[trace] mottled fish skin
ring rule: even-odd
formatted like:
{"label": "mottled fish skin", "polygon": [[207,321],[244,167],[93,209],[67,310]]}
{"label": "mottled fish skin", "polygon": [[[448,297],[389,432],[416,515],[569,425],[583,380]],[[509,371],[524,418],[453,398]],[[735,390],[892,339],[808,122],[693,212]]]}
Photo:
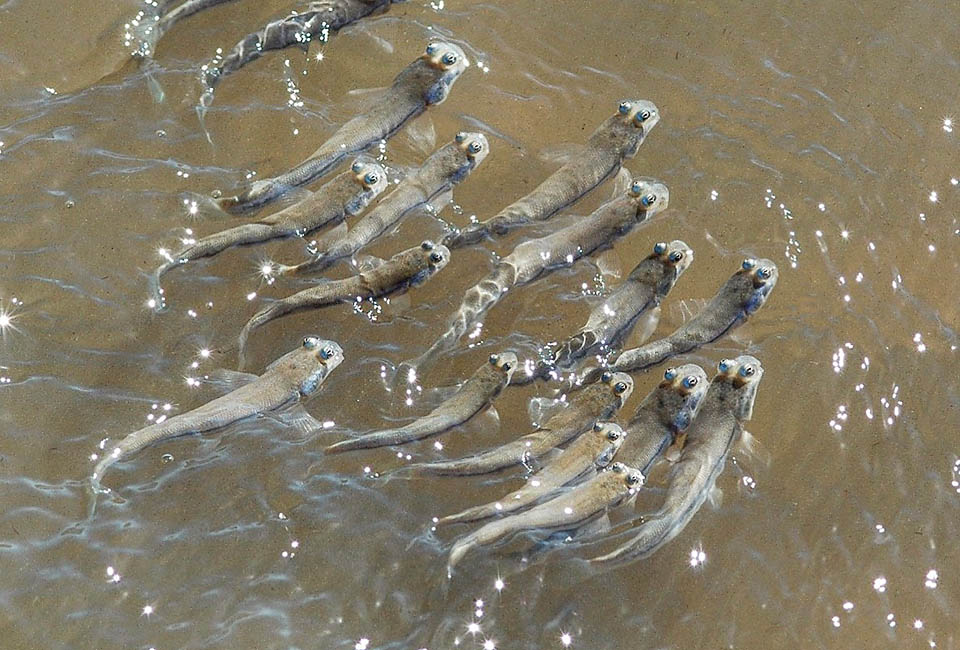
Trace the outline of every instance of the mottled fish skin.
{"label": "mottled fish skin", "polygon": [[732,447],[742,433],[745,422],[751,419],[757,388],[763,373],[763,368],[757,359],[746,354],[734,360],[721,361],[718,373],[711,382],[699,413],[687,433],[687,441],[680,458],[671,471],[664,505],[654,514],[646,516],[630,541],[613,551],[589,561],[593,564],[607,566],[620,566],[651,555],[681,532],[703,504],[723,469]]}
{"label": "mottled fish skin", "polygon": [[[638,177],[627,192],[605,203],[588,217],[547,236],[526,241],[520,244],[508,255],[500,260],[488,276],[466,291],[460,307],[448,322],[448,328],[426,352],[410,363],[416,366],[427,363],[443,352],[452,348],[463,334],[476,324],[483,315],[496,304],[508,289],[533,281],[545,272],[573,264],[577,260],[609,245],[669,205],[669,192],[664,184],[654,179]],[[519,383],[525,376],[517,374],[513,383]]]}
{"label": "mottled fish skin", "polygon": [[331,454],[360,449],[367,449],[401,444],[437,435],[468,420],[491,403],[507,384],[517,364],[516,355],[510,351],[493,355],[474,373],[454,395],[428,414],[403,427],[379,431],[339,442],[326,448],[324,452]]}
{"label": "mottled fish skin", "polygon": [[620,103],[617,113],[602,123],[590,137],[582,154],[561,167],[530,193],[512,204],[490,219],[473,224],[461,230],[450,232],[442,242],[452,249],[477,243],[490,235],[503,235],[511,229],[527,223],[546,220],[567,206],[575,202],[605,180],[618,172],[624,160],[634,157],[647,134],[659,122],[659,111],[652,102],[645,100],[625,100]]}
{"label": "mottled fish skin", "polygon": [[[689,352],[716,340],[742,324],[754,313],[764,305],[778,280],[778,269],[771,260],[748,258],[743,261],[740,268],[696,316],[665,338],[648,343],[640,347],[623,351],[609,367],[622,372],[635,372],[655,365],[674,356]],[[583,377],[583,381],[589,381],[604,369],[591,370]]]}
{"label": "mottled fish skin", "polygon": [[[313,39],[325,43],[331,35],[347,25],[366,17],[381,9],[386,10],[394,3],[406,0],[316,0],[309,3],[305,9],[270,22],[261,29],[244,37],[227,54],[202,68],[202,80],[205,85],[201,103],[205,108],[212,103],[214,89],[224,78],[261,57],[265,52],[295,46],[306,48]],[[228,0],[206,0],[210,2],[223,2]]]}
{"label": "mottled fish skin", "polygon": [[314,259],[294,266],[280,265],[277,272],[281,274],[305,274],[323,271],[341,259],[348,258],[398,223],[408,214],[446,192],[464,180],[486,157],[489,147],[486,137],[482,133],[460,132],[453,141],[433,153],[420,168],[402,180],[400,184],[357,222],[350,229],[343,237],[325,244],[325,249],[319,252]]}
{"label": "mottled fish skin", "polygon": [[574,394],[569,404],[546,421],[537,431],[520,437],[499,447],[459,459],[410,465],[401,469],[423,474],[445,476],[461,476],[485,474],[522,464],[527,464],[588,431],[599,421],[611,418],[629,398],[635,384],[630,376],[622,373],[609,373],[598,382]]}
{"label": "mottled fish skin", "polygon": [[546,465],[531,476],[523,487],[508,494],[497,501],[467,509],[459,513],[440,518],[436,526],[480,521],[496,516],[505,516],[527,508],[549,496],[561,488],[610,464],[625,440],[626,434],[620,426],[613,422],[602,423],[598,422],[588,431],[579,436]]}
{"label": "mottled fish skin", "polygon": [[359,157],[352,165],[350,170],[337,176],[302,201],[254,222],[242,224],[204,237],[171,256],[168,261],[157,268],[151,279],[151,292],[162,309],[165,301],[160,281],[166,272],[190,261],[215,255],[231,247],[265,242],[274,239],[301,236],[359,213],[387,187],[386,173],[381,164]]}
{"label": "mottled fish skin", "polygon": [[94,495],[100,490],[99,485],[106,470],[116,462],[154,443],[192,433],[202,433],[223,427],[239,420],[285,406],[315,393],[328,375],[343,361],[343,350],[335,342],[311,336],[304,339],[302,345],[275,361],[257,378],[225,395],[185,413],[174,416],[161,423],[153,424],[128,435],[106,451],[95,467],[91,479]]}
{"label": "mottled fish skin", "polygon": [[686,364],[666,371],[662,382],[641,403],[625,429],[627,440],[622,449],[618,459],[639,469],[646,476],[656,460],[674,441],[678,442],[695,418],[709,385],[706,374],[700,366],[693,364]]}
{"label": "mottled fish skin", "polygon": [[293,188],[308,184],[325,175],[346,158],[359,152],[382,140],[390,137],[411,119],[421,114],[429,107],[443,102],[455,82],[466,68],[467,58],[459,47],[451,43],[435,41],[428,44],[425,53],[401,71],[383,97],[366,113],[349,120],[306,160],[290,170],[272,178],[256,181],[238,196],[215,199],[222,210],[233,213],[249,212],[272,202]]}
{"label": "mottled fish skin", "polygon": [[292,312],[323,307],[344,302],[351,302],[358,299],[379,297],[397,293],[424,282],[446,266],[450,258],[449,249],[425,239],[420,245],[402,251],[376,267],[344,279],[324,282],[271,303],[251,317],[242,330],[238,339],[238,347],[241,362],[243,366],[243,354],[247,340],[253,331],[270,321]]}
{"label": "mottled fish skin", "polygon": [[633,496],[643,483],[644,477],[640,471],[616,461],[606,470],[550,500],[521,513],[499,519],[488,523],[457,541],[452,547],[448,561],[448,577],[452,575],[453,569],[471,549],[493,544],[525,531],[557,531],[577,529],[605,514],[609,508],[616,506],[629,497]]}
{"label": "mottled fish skin", "polygon": [[568,369],[583,358],[600,350],[618,345],[627,335],[641,316],[659,305],[694,259],[693,250],[680,239],[668,243],[660,242],[655,245],[652,253],[638,264],[624,281],[601,303],[592,310],[585,325],[564,343],[558,346],[553,355],[553,364],[556,368]]}

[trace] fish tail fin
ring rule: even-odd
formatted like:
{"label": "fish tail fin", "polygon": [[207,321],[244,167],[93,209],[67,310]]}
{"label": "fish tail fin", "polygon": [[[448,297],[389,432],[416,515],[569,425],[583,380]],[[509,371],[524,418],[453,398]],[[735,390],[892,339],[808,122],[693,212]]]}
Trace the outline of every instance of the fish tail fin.
{"label": "fish tail fin", "polygon": [[119,459],[121,455],[121,451],[119,447],[114,447],[102,457],[96,465],[89,479],[89,485],[88,519],[92,519],[95,513],[98,498],[99,494],[109,492],[109,490],[102,487],[101,482],[106,470]]}
{"label": "fish tail fin", "polygon": [[245,348],[248,340],[253,331],[270,321],[290,311],[286,302],[281,299],[262,309],[253,315],[247,322],[242,329],[238,337],[238,357],[239,367],[242,369],[245,364]]}
{"label": "fish tail fin", "polygon": [[154,302],[153,307],[156,311],[164,311],[167,307],[164,288],[162,288],[161,281],[164,274],[171,269],[182,264],[177,259],[171,259],[158,267],[148,278],[148,290],[150,297]]}
{"label": "fish tail fin", "polygon": [[455,543],[451,549],[448,559],[447,568],[447,578],[452,580],[453,571],[456,566],[473,546],[469,535]]}
{"label": "fish tail fin", "polygon": [[553,356],[555,365],[560,368],[568,368],[584,356],[596,344],[598,340],[594,332],[583,330],[571,337],[556,350]]}
{"label": "fish tail fin", "polygon": [[304,275],[310,273],[319,273],[329,268],[334,263],[335,259],[323,253],[320,253],[312,259],[302,263],[294,265],[278,265],[277,273],[280,275]]}

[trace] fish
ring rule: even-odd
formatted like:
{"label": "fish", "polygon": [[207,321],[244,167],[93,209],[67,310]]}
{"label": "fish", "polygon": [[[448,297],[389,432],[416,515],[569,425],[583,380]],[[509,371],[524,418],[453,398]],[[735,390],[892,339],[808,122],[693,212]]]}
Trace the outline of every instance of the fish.
{"label": "fish", "polygon": [[449,42],[433,41],[427,45],[424,53],[397,75],[392,85],[369,111],[348,121],[309,157],[294,168],[275,177],[256,181],[237,196],[225,197],[218,191],[213,192],[215,201],[222,210],[231,213],[245,213],[258,209],[282,196],[294,188],[308,184],[326,175],[345,159],[393,135],[410,120],[423,113],[428,107],[442,103],[468,64],[468,59],[458,46]]}
{"label": "fish", "polygon": [[631,272],[626,279],[592,310],[585,325],[565,342],[556,347],[552,355],[552,363],[556,368],[566,369],[572,367],[576,362],[597,351],[617,345],[624,339],[642,315],[659,306],[694,259],[693,250],[682,240],[655,243],[652,253],[641,261]]}
{"label": "fish", "polygon": [[718,366],[718,373],[711,381],[700,410],[687,433],[687,440],[679,459],[671,471],[664,503],[654,514],[643,516],[643,523],[634,530],[633,538],[613,551],[590,559],[590,564],[610,567],[623,565],[650,556],[678,535],[695,515],[713,488],[726,463],[732,448],[743,432],[745,423],[751,419],[758,386],[763,374],[762,365],[754,356],[744,355],[733,360],[723,359]]}
{"label": "fish", "polygon": [[[745,258],[739,269],[697,315],[665,338],[650,342],[640,347],[622,351],[609,368],[617,371],[634,372],[656,365],[674,356],[692,351],[706,344],[717,340],[743,323],[766,303],[778,280],[778,269],[770,259]],[[595,368],[583,374],[580,380],[589,383],[605,369]]]}
{"label": "fish", "polygon": [[622,373],[607,373],[596,383],[575,394],[568,405],[550,418],[537,430],[498,447],[463,458],[444,461],[414,464],[399,468],[417,474],[445,476],[461,476],[485,474],[522,464],[527,465],[551,451],[565,444],[587,431],[599,421],[610,419],[629,398],[635,384],[630,376]]}
{"label": "fish", "polygon": [[378,431],[336,443],[326,448],[324,453],[331,454],[360,449],[368,449],[402,444],[434,436],[465,422],[490,404],[508,382],[517,365],[517,357],[513,352],[505,351],[490,356],[459,389],[456,393],[428,414],[402,427]]}
{"label": "fish", "polygon": [[528,223],[547,220],[559,211],[575,202],[607,179],[617,174],[625,160],[633,158],[647,135],[659,121],[660,115],[656,105],[647,100],[624,100],[619,103],[617,112],[601,124],[588,139],[585,151],[553,173],[530,193],[505,208],[493,217],[447,234],[442,242],[452,249],[475,244],[492,235],[502,236],[512,229]]}
{"label": "fish", "polygon": [[667,207],[669,202],[669,191],[662,182],[648,178],[637,178],[627,192],[606,202],[589,216],[542,238],[530,239],[516,246],[510,254],[500,260],[490,274],[465,292],[461,306],[448,322],[446,331],[418,358],[407,363],[416,368],[430,361],[439,354],[452,348],[460,337],[497,303],[510,288],[531,282],[546,272],[565,266],[610,244]]}
{"label": "fish", "polygon": [[523,512],[492,521],[454,543],[449,554],[447,569],[448,577],[452,576],[453,570],[470,550],[502,541],[518,533],[530,531],[546,532],[578,529],[591,523],[605,515],[609,509],[634,496],[645,480],[641,471],[615,461],[610,467],[586,481],[573,487],[554,498]]}
{"label": "fish", "polygon": [[400,252],[376,267],[340,280],[326,281],[271,303],[252,316],[244,326],[238,338],[238,347],[242,367],[244,347],[251,333],[271,320],[296,311],[319,308],[343,302],[350,302],[399,293],[411,287],[420,285],[446,266],[450,258],[449,249],[426,239],[419,245]]}
{"label": "fish", "polygon": [[260,376],[243,374],[245,384],[220,397],[187,412],[148,426],[126,436],[106,451],[95,467],[91,476],[91,486],[94,498],[91,508],[92,514],[96,496],[101,490],[101,481],[108,468],[117,462],[150,445],[191,433],[204,433],[221,428],[245,418],[291,406],[315,394],[329,374],[341,364],[344,358],[343,350],[336,342],[313,336],[304,337],[301,345],[271,363]]}
{"label": "fish", "polygon": [[151,278],[151,293],[161,309],[165,308],[165,293],[161,286],[161,281],[164,274],[173,268],[194,260],[215,255],[233,246],[260,243],[274,239],[303,236],[325,226],[343,221],[348,215],[353,216],[363,211],[367,205],[387,187],[387,173],[380,164],[364,158],[359,158],[353,162],[350,170],[335,177],[305,199],[257,221],[236,226],[204,237],[169,257],[168,261],[158,267]]}
{"label": "fish", "polygon": [[325,242],[325,248],[309,261],[292,266],[278,265],[275,273],[282,275],[299,275],[323,271],[339,260],[351,256],[395,225],[409,213],[451,190],[454,186],[462,182],[486,157],[489,147],[486,137],[482,133],[460,132],[455,137],[454,141],[440,148],[429,157],[420,168],[403,179],[399,185],[358,221],[352,227],[345,235],[330,242]]}
{"label": "fish", "polygon": [[621,447],[627,435],[616,422],[597,422],[590,430],[580,435],[554,458],[531,476],[523,487],[508,494],[497,501],[469,508],[458,513],[439,518],[435,526],[481,521],[496,516],[506,516],[527,508],[568,485],[609,465]]}
{"label": "fish", "polygon": [[303,11],[295,12],[270,22],[261,29],[244,37],[224,55],[219,56],[211,63],[203,66],[201,70],[204,87],[200,102],[204,109],[212,104],[214,90],[223,79],[248,64],[260,58],[265,52],[295,46],[306,49],[312,41],[328,42],[331,35],[344,27],[380,10],[388,10],[392,4],[406,0],[314,0],[309,3]]}

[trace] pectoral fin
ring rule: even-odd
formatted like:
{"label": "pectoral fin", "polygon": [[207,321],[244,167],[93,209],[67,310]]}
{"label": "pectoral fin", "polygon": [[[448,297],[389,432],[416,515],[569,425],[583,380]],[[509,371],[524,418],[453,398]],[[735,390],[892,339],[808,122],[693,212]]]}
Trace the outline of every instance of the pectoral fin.
{"label": "pectoral fin", "polygon": [[383,259],[378,257],[366,254],[356,255],[351,259],[351,264],[356,268],[358,273],[362,273],[374,270],[384,263]]}
{"label": "pectoral fin", "polygon": [[563,144],[547,146],[541,149],[538,153],[538,157],[545,162],[554,163],[561,165],[566,164],[576,159],[584,153],[585,147],[581,144],[566,143],[568,144]]}
{"label": "pectoral fin", "polygon": [[323,423],[318,420],[308,413],[301,403],[295,401],[295,403],[277,410],[265,413],[264,415],[278,422],[284,426],[293,429],[302,435],[323,429]]}
{"label": "pectoral fin", "polygon": [[686,437],[686,431],[677,435],[671,445],[664,451],[664,458],[671,463],[675,463],[680,459],[682,450],[684,446]]}
{"label": "pectoral fin", "polygon": [[614,178],[612,192],[612,197],[617,198],[626,194],[631,188],[633,181],[632,176],[627,168],[621,167],[621,168]]}
{"label": "pectoral fin", "polygon": [[611,523],[608,513],[604,514],[581,527],[575,531],[572,537],[578,541],[586,540],[600,537],[608,533],[611,528]]}
{"label": "pectoral fin", "polygon": [[413,120],[406,129],[406,132],[411,148],[425,157],[430,155],[435,148],[436,144],[436,134],[433,122],[428,116],[422,116]]}
{"label": "pectoral fin", "polygon": [[205,374],[204,383],[214,386],[224,394],[234,391],[246,385],[259,378],[258,375],[226,369],[217,369]]}
{"label": "pectoral fin", "polygon": [[723,493],[721,489],[714,484],[710,490],[707,496],[707,500],[714,509],[719,509],[722,505],[723,497]]}
{"label": "pectoral fin", "polygon": [[565,408],[568,404],[566,400],[544,397],[533,397],[528,404],[528,415],[533,426],[540,427],[548,420]]}
{"label": "pectoral fin", "polygon": [[608,248],[594,257],[596,267],[603,276],[618,278],[622,277],[623,266],[622,259],[614,248]]}

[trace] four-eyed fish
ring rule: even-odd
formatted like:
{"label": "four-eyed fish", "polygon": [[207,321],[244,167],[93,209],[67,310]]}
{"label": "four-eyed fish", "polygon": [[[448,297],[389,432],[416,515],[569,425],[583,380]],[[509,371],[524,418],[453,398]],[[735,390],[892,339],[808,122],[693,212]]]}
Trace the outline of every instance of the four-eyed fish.
{"label": "four-eyed fish", "polygon": [[128,435],[107,450],[95,467],[91,479],[94,496],[100,491],[100,483],[106,470],[121,459],[154,443],[191,433],[203,433],[226,426],[244,418],[290,406],[316,393],[325,379],[344,359],[342,348],[335,342],[311,336],[303,339],[302,345],[271,363],[260,376],[232,373],[246,383],[226,394],[194,409],[146,427]]}
{"label": "four-eyed fish", "polygon": [[247,35],[228,52],[202,68],[202,76],[205,87],[201,102],[201,106],[208,107],[212,102],[214,89],[222,79],[262,56],[267,51],[283,49],[292,46],[307,47],[314,38],[322,43],[328,42],[332,33],[381,9],[387,10],[393,3],[405,0],[312,0],[304,9],[270,22],[260,30]]}
{"label": "four-eyed fish", "polygon": [[475,223],[459,231],[451,231],[442,242],[451,249],[479,242],[488,235],[503,235],[510,229],[530,222],[546,220],[567,206],[573,203],[619,171],[624,160],[635,156],[647,134],[659,122],[659,111],[652,102],[645,100],[624,100],[619,105],[617,113],[603,122],[589,138],[584,151],[552,174],[529,194],[513,203],[488,220]]}
{"label": "four-eyed fish", "polygon": [[452,575],[452,570],[470,549],[496,543],[519,533],[529,531],[564,531],[580,529],[605,516],[609,509],[634,496],[645,480],[643,474],[636,469],[616,461],[605,470],[554,498],[524,512],[490,522],[457,541],[451,549],[448,561],[448,577]]}
{"label": "four-eyed fish", "polygon": [[246,223],[204,237],[176,253],[157,269],[152,277],[152,291],[159,304],[163,306],[163,291],[160,285],[161,278],[168,270],[193,260],[214,255],[234,246],[258,243],[280,238],[302,236],[327,225],[340,222],[348,215],[357,215],[378,195],[387,187],[386,172],[380,164],[363,157],[354,161],[350,170],[335,177],[306,198],[275,213],[251,223]]}
{"label": "four-eyed fish", "polygon": [[453,141],[434,152],[421,167],[407,176],[372,209],[353,225],[346,234],[331,241],[326,236],[314,259],[294,266],[281,265],[276,269],[279,274],[302,274],[322,271],[341,259],[349,257],[394,226],[409,213],[448,192],[456,185],[464,180],[486,157],[489,147],[486,137],[481,133],[459,132]]}
{"label": "four-eyed fish", "polygon": [[[697,315],[665,338],[650,342],[640,347],[623,351],[609,367],[615,370],[626,372],[638,371],[655,365],[671,357],[691,351],[716,340],[743,323],[754,313],[764,305],[778,280],[778,269],[771,260],[747,258],[742,263],[740,268]],[[586,373],[582,381],[589,382],[604,369],[597,368]]]}
{"label": "four-eyed fish", "polygon": [[485,474],[521,464],[528,465],[587,431],[599,421],[611,418],[622,406],[632,393],[634,385],[632,378],[623,373],[605,373],[600,381],[574,394],[568,404],[551,417],[537,430],[498,447],[463,458],[450,460],[415,464],[399,468],[417,473],[444,476],[459,476]]}
{"label": "four-eyed fish", "polygon": [[273,178],[256,181],[238,196],[217,198],[218,205],[228,212],[249,212],[275,200],[292,189],[308,184],[325,175],[345,159],[396,133],[405,123],[421,114],[430,106],[438,104],[445,100],[452,86],[469,64],[460,47],[448,42],[435,41],[428,44],[424,53],[400,72],[391,86],[369,111],[348,121],[307,159],[292,169]]}
{"label": "four-eyed fish", "polygon": [[644,517],[631,540],[613,551],[592,559],[590,563],[616,566],[649,556],[679,534],[703,504],[723,469],[733,445],[743,432],[745,422],[751,419],[756,393],[763,371],[760,362],[752,356],[744,355],[734,360],[722,360],[718,367],[718,373],[711,382],[697,416],[688,431],[686,444],[677,463],[671,470],[665,501],[658,511]]}
{"label": "four-eyed fish", "polygon": [[402,444],[436,435],[465,422],[491,403],[507,384],[517,365],[516,355],[510,351],[493,355],[464,383],[456,393],[428,414],[402,427],[375,432],[339,442],[326,448],[325,453],[332,453]]}
{"label": "four-eyed fish", "polygon": [[612,241],[629,233],[633,227],[648,220],[656,213],[666,208],[669,202],[669,192],[664,184],[654,179],[637,178],[627,192],[605,203],[587,217],[544,237],[528,240],[516,246],[510,254],[500,260],[488,276],[466,291],[460,307],[450,320],[447,329],[430,348],[410,364],[416,366],[429,362],[438,354],[453,347],[459,338],[512,287],[528,283],[550,270],[570,265],[580,258],[609,245]]}
{"label": "four-eyed fish", "polygon": [[436,525],[479,521],[496,516],[505,516],[527,508],[562,488],[609,465],[621,447],[627,435],[619,425],[613,422],[597,422],[591,430],[582,434],[543,467],[530,476],[526,484],[495,502],[469,508],[461,512],[438,519]]}
{"label": "four-eyed fish", "polygon": [[245,325],[240,333],[238,342],[241,367],[246,341],[253,330],[276,318],[295,311],[322,307],[344,302],[351,302],[365,298],[373,298],[397,293],[424,282],[446,266],[450,258],[449,249],[426,240],[419,245],[400,252],[373,268],[364,270],[357,274],[340,280],[324,281],[317,285],[271,303],[256,313]]}

